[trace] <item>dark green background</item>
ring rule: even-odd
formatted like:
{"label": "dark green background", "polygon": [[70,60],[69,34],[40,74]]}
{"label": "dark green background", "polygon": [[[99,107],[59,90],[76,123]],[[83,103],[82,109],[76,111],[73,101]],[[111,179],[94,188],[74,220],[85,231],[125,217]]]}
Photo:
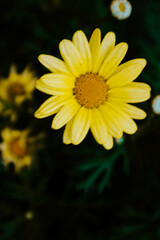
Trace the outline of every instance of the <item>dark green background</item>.
{"label": "dark green background", "polygon": [[[10,123],[9,119],[2,116],[0,120],[0,129],[9,126],[20,129],[30,127],[33,135],[43,132],[46,138],[42,141],[43,147],[36,153],[36,157],[30,170],[24,169],[18,174],[14,174],[14,169],[11,165],[8,170],[4,170],[3,163],[0,167],[0,240],[101,240],[160,240],[160,117],[153,114],[150,101],[160,92],[160,0],[139,0],[131,1],[133,10],[131,17],[123,21],[118,21],[111,16],[109,9],[110,1],[104,0],[13,0],[7,1],[1,0],[0,5],[0,56],[1,61],[0,68],[1,76],[7,76],[12,63],[16,64],[20,73],[30,63],[39,78],[43,74],[49,72],[36,60],[40,53],[49,54],[59,57],[58,44],[64,38],[70,39],[75,31],[80,29],[84,31],[88,38],[96,27],[101,28],[103,37],[108,31],[114,31],[117,37],[117,43],[123,41],[129,43],[129,49],[124,61],[140,57],[147,58],[148,65],[137,80],[148,83],[152,86],[152,98],[146,102],[137,105],[146,111],[148,115],[144,121],[137,121],[139,129],[133,136],[125,135],[124,142],[120,145],[116,144],[111,151],[107,151],[95,142],[90,133],[79,146],[67,145],[62,144],[63,129],[55,131],[50,128],[52,117],[40,120],[35,118],[26,111],[32,107],[34,112],[48,96],[35,90],[32,100],[19,109],[19,117],[16,123]],[[32,219],[27,219],[25,214],[31,210],[33,214]]]}

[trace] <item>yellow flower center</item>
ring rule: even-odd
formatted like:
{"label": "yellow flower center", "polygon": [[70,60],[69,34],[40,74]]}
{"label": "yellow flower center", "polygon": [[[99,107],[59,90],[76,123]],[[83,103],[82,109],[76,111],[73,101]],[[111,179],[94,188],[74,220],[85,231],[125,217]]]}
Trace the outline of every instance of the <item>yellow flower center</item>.
{"label": "yellow flower center", "polygon": [[11,140],[10,147],[11,151],[16,157],[20,158],[24,157],[26,153],[26,149],[20,145],[19,140],[19,138],[14,139],[12,142]]}
{"label": "yellow flower center", "polygon": [[119,6],[120,11],[123,12],[125,11],[125,7],[124,3],[120,3]]}
{"label": "yellow flower center", "polygon": [[24,89],[22,85],[18,83],[14,83],[10,85],[8,89],[8,92],[11,97],[13,97],[17,95],[21,95],[24,94]]}
{"label": "yellow flower center", "polygon": [[107,96],[108,86],[107,86],[105,81],[102,77],[95,73],[87,73],[83,75],[82,75],[76,79],[75,86],[75,87],[73,90],[73,92],[78,102],[81,106],[85,106],[87,108],[97,108],[97,107],[105,102]]}

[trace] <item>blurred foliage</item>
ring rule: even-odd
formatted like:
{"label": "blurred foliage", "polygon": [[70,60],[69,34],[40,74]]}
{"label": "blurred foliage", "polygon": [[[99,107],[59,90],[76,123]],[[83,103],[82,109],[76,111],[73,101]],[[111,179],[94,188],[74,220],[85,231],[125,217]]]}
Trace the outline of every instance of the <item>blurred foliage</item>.
{"label": "blurred foliage", "polygon": [[18,111],[18,121],[11,123],[8,117],[0,117],[0,131],[6,126],[11,126],[18,129],[31,128],[33,135],[45,132],[43,146],[38,152],[30,169],[23,169],[19,174],[15,174],[12,164],[6,170],[1,162],[0,169],[0,240],[41,240],[50,239],[58,240],[62,239],[93,240],[160,240],[160,164],[159,157],[160,135],[160,116],[152,114],[151,101],[160,91],[160,0],[142,0],[130,1],[133,9],[131,17],[123,21],[118,21],[111,16],[109,8],[111,0],[89,0],[85,1],[77,0],[13,0],[7,1],[1,0],[0,17],[1,30],[0,47],[1,56],[0,75],[6,77],[11,64],[15,63],[20,71],[30,64],[39,77],[48,71],[36,60],[40,53],[50,54],[59,57],[58,44],[64,38],[71,38],[75,30],[82,29],[89,36],[96,27],[101,28],[103,36],[109,31],[115,31],[117,38],[117,42],[124,41],[129,44],[129,49],[124,61],[140,57],[146,58],[148,62],[147,67],[137,80],[149,83],[152,87],[152,99],[137,105],[147,112],[148,116],[144,121],[138,121],[139,130],[132,136],[124,136],[124,142],[120,144],[116,143],[112,151],[107,151],[95,142],[90,133],[79,146],[67,145],[62,144],[62,137],[63,129],[55,131],[50,128],[52,117],[40,120],[34,118],[33,113],[42,102],[47,99],[46,95],[35,90],[32,101],[24,103]]}

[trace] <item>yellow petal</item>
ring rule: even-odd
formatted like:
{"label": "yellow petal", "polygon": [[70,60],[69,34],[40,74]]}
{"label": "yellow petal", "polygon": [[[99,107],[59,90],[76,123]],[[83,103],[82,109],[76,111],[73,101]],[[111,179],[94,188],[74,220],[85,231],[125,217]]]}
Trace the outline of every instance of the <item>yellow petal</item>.
{"label": "yellow petal", "polygon": [[107,128],[101,115],[99,110],[95,108],[93,110],[92,108],[91,114],[92,112],[91,128],[92,133],[96,141],[100,144],[104,144],[107,140],[108,137]]}
{"label": "yellow petal", "polygon": [[126,68],[130,67],[132,65],[136,65],[136,63],[141,65],[143,69],[145,67],[147,62],[146,59],[140,58],[136,58],[138,59],[134,59],[126,62],[118,66],[115,72],[113,73],[115,74],[125,69]]}
{"label": "yellow petal", "polygon": [[22,168],[25,166],[30,166],[31,165],[31,161],[32,161],[31,155],[28,155],[24,157],[20,160],[22,161],[17,161],[16,157],[15,160],[14,158],[12,162],[10,159],[9,163],[10,162],[14,163],[15,172],[19,172],[21,169]]}
{"label": "yellow petal", "polygon": [[151,87],[147,84],[142,82],[133,82],[128,84],[127,83],[126,87],[131,87],[137,89],[137,88],[143,90],[145,90],[149,92],[151,91]]}
{"label": "yellow petal", "polygon": [[63,61],[53,56],[49,55],[48,55],[43,54],[39,55],[38,59],[42,65],[43,65],[49,70],[52,72],[56,72],[69,73],[69,70],[66,65]]}
{"label": "yellow petal", "polygon": [[1,134],[2,138],[5,142],[10,140],[11,138],[11,132],[9,128],[4,128],[6,129],[3,129]]}
{"label": "yellow petal", "polygon": [[63,135],[63,143],[68,144],[70,144],[72,142],[71,139],[71,131],[73,120],[72,118],[66,125],[65,128]]}
{"label": "yellow petal", "polygon": [[36,88],[41,91],[48,94],[53,95],[66,95],[64,94],[72,95],[73,93],[72,89],[70,88],[58,88],[60,89],[52,87],[44,83],[45,82],[41,80],[37,80],[36,84]]}
{"label": "yellow petal", "polygon": [[135,122],[122,110],[115,105],[117,104],[109,103],[109,102],[106,104],[110,105],[110,106],[113,110],[115,113],[117,120],[119,123],[119,124],[123,131],[129,134],[132,134],[136,132],[137,128],[137,126]]}
{"label": "yellow petal", "polygon": [[82,31],[76,31],[74,35],[73,36],[73,42],[79,51],[80,54],[84,62],[84,72],[82,73],[91,72],[92,66],[92,61],[91,54],[88,41],[85,35]]}
{"label": "yellow petal", "polygon": [[28,99],[32,97],[33,96],[29,95],[26,97],[24,95],[20,96],[22,95],[17,95],[14,100],[17,105],[17,106],[21,104],[22,104],[23,101],[26,100],[27,97]]}
{"label": "yellow petal", "polygon": [[100,69],[99,74],[100,75],[106,79],[113,74],[117,67],[120,63],[124,57],[127,51],[128,47],[128,45],[127,44],[122,42],[114,47],[109,53],[106,57]]}
{"label": "yellow petal", "polygon": [[92,72],[96,72],[95,71],[96,66],[99,53],[101,38],[101,32],[99,28],[96,28],[92,34],[92,35],[89,42],[91,54],[92,56]]}
{"label": "yellow petal", "polygon": [[107,80],[107,84],[109,87],[110,88],[116,87],[120,87],[125,85],[131,82],[136,79],[141,72],[145,66],[146,64],[146,60],[144,59],[136,59],[129,61],[119,66],[112,77]]}
{"label": "yellow petal", "polygon": [[96,65],[94,69],[93,68],[93,72],[98,72],[102,63],[109,52],[114,46],[115,44],[115,34],[112,32],[110,32],[106,34],[100,46],[99,52]]}
{"label": "yellow petal", "polygon": [[31,72],[31,68],[30,65],[28,65],[19,76],[22,75],[20,76],[24,78],[22,79],[26,81],[30,79],[31,81],[34,76],[35,74],[32,70]]}
{"label": "yellow petal", "polygon": [[34,116],[37,118],[42,118],[47,117],[56,113],[61,107],[69,102],[70,97],[58,96],[53,96],[51,97],[43,103],[35,113]]}
{"label": "yellow petal", "polygon": [[12,75],[17,74],[17,70],[15,65],[13,64],[12,63],[10,70],[9,76],[11,77]]}
{"label": "yellow petal", "polygon": [[113,146],[113,139],[111,135],[108,135],[107,141],[103,144],[103,147],[108,150],[110,150]]}
{"label": "yellow petal", "polygon": [[123,87],[119,88],[114,88],[108,91],[108,99],[111,101],[123,102],[132,103],[142,102],[145,101],[150,98],[150,91],[151,89],[149,85],[144,83],[132,82],[134,83],[129,83],[129,84]]}
{"label": "yellow petal", "polygon": [[144,119],[146,117],[146,113],[142,110],[136,107],[129,104],[124,103],[120,103],[119,105],[118,103],[118,107],[122,110],[126,112],[131,118],[136,119]]}
{"label": "yellow petal", "polygon": [[52,128],[54,129],[58,129],[62,127],[72,119],[77,112],[80,107],[80,106],[75,99],[71,99],[70,102],[68,102],[65,106],[64,105],[61,109],[56,115],[53,120],[52,124]]}
{"label": "yellow petal", "polygon": [[51,73],[43,75],[40,79],[40,81],[45,82],[43,83],[53,88],[59,89],[63,88],[61,89],[68,88],[72,88],[74,87],[75,79],[73,76],[65,74],[57,73]]}
{"label": "yellow petal", "polygon": [[[13,64],[12,63],[10,70],[8,78],[8,81],[7,82],[11,84],[11,83],[15,83],[19,82],[20,84],[24,84],[23,83],[25,79],[22,80],[23,76],[23,71],[21,74],[17,73],[17,69],[15,65]],[[25,71],[29,74],[27,74],[28,76],[27,80],[32,77],[32,80],[33,78],[32,74],[30,74],[31,72],[27,69],[29,68],[25,68],[24,71]]]}
{"label": "yellow petal", "polygon": [[111,106],[107,104],[107,101],[105,104],[100,106],[99,109],[107,127],[109,134],[110,134],[114,137],[117,138],[121,138],[123,134],[122,128],[120,126],[118,121],[117,120],[117,113],[116,115],[114,110],[110,107]]}
{"label": "yellow petal", "polygon": [[91,109],[88,109],[82,106],[74,118],[73,121],[71,133],[72,139],[72,143],[76,145],[83,141],[83,140],[87,134],[90,126],[91,118]]}
{"label": "yellow petal", "polygon": [[83,73],[83,61],[79,52],[75,45],[70,41],[65,39],[66,40],[62,40],[59,45],[60,53],[71,72],[77,77]]}

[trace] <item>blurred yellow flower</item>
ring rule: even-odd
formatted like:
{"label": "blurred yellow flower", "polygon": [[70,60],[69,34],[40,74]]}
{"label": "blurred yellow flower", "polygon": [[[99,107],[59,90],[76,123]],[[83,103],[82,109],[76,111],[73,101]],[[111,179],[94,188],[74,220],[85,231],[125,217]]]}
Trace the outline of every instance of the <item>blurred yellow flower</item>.
{"label": "blurred yellow flower", "polygon": [[26,68],[22,73],[18,74],[14,65],[12,65],[10,71],[8,78],[6,78],[0,79],[0,99],[1,99],[5,102],[12,105],[20,105],[24,100],[29,99],[30,99],[32,95],[32,91],[34,90],[35,86],[35,81],[36,79],[33,72],[28,69],[30,68]]}
{"label": "blurred yellow flower", "polygon": [[112,32],[107,33],[102,42],[100,29],[95,29],[90,39],[89,44],[85,34],[81,31],[75,32],[72,42],[65,39],[61,41],[59,46],[61,55],[64,61],[49,55],[39,55],[39,61],[52,72],[41,77],[36,84],[37,89],[53,96],[43,103],[35,113],[35,117],[39,118],[43,118],[51,115],[57,113],[53,120],[52,125],[52,129],[58,129],[66,125],[63,136],[63,142],[67,144],[72,143],[76,145],[82,142],[90,129],[96,141],[107,149],[113,148],[113,137],[117,138],[121,138],[124,132],[131,134],[135,133],[137,129],[137,124],[131,119],[142,119],[146,117],[146,113],[142,110],[127,103],[134,103],[146,101],[150,96],[150,86],[144,83],[133,82],[139,75],[146,64],[146,59],[135,59],[122,64],[118,66],[126,54],[128,47],[126,43],[122,42],[115,46],[115,34]]}
{"label": "blurred yellow flower", "polygon": [[1,143],[0,148],[0,149],[2,153],[2,157],[4,165],[6,166],[10,163],[13,163],[15,167],[15,170],[18,171],[23,167],[26,166],[30,166],[32,161],[33,155],[33,143],[32,141],[32,146],[28,136],[29,132],[28,130],[23,131],[8,129],[10,128],[7,128],[3,130],[1,134],[3,142]]}

